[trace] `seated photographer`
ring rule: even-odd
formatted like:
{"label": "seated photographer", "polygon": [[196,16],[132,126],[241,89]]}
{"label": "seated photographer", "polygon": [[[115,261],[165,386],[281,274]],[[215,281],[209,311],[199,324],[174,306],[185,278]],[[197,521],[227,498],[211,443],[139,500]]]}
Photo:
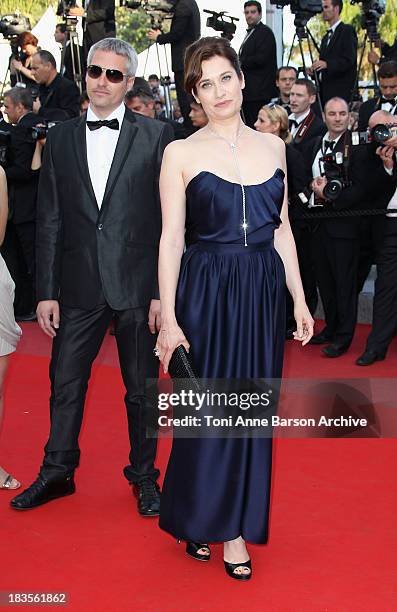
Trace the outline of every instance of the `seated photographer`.
{"label": "seated photographer", "polygon": [[271,100],[272,103],[282,106],[286,111],[288,115],[291,113],[290,102],[290,93],[293,85],[296,81],[298,77],[298,72],[296,68],[292,66],[282,66],[277,69],[276,76],[276,85],[279,91],[279,95]]}
{"label": "seated photographer", "polygon": [[313,190],[311,205],[322,211],[334,211],[334,217],[316,219],[312,240],[316,275],[325,315],[325,328],[311,339],[311,344],[329,344],[321,351],[328,357],[338,357],[348,350],[354,334],[357,312],[357,272],[359,251],[358,230],[358,218],[338,216],[338,211],[359,208],[366,194],[367,185],[365,179],[368,172],[368,152],[365,146],[352,146],[351,134],[348,129],[349,119],[348,105],[343,98],[331,98],[326,104],[324,110],[325,122],[328,130],[325,136],[314,141],[312,151],[312,181],[311,186]]}
{"label": "seated photographer", "polygon": [[158,117],[156,111],[154,97],[146,80],[140,77],[136,77],[135,79],[133,88],[126,93],[125,100],[126,106],[131,110],[137,113],[169,124],[173,129],[175,139],[184,139],[187,135],[185,130],[182,124],[165,117]]}
{"label": "seated photographer", "polygon": [[361,105],[359,111],[358,131],[362,131],[367,130],[369,119],[374,112],[378,110],[384,110],[396,116],[397,110],[397,62],[393,61],[389,61],[382,64],[379,69],[377,76],[379,82],[380,96],[376,96],[368,100]]}
{"label": "seated photographer", "polygon": [[15,259],[14,264],[10,263],[16,286],[16,307],[18,320],[33,320],[35,316],[34,276],[35,272],[35,228],[38,179],[31,170],[31,163],[35,148],[35,141],[32,135],[32,129],[42,120],[32,110],[33,102],[30,90],[26,88],[15,87],[5,93],[4,98],[5,111],[11,124],[10,141],[5,168],[9,193],[10,222],[17,241],[16,245],[8,243],[7,247],[10,251],[4,253],[5,259],[12,258],[13,247],[23,255],[24,270],[15,271]]}
{"label": "seated photographer", "polygon": [[39,113],[43,118],[50,120],[63,121],[75,117],[79,115],[79,101],[80,93],[78,87],[71,81],[57,73],[55,58],[50,52],[43,50],[38,52],[33,56],[31,66],[32,72],[39,86],[39,98],[35,103],[35,111]]}
{"label": "seated photographer", "polygon": [[11,86],[14,87],[17,83],[21,83],[30,89],[37,91],[38,87],[31,69],[32,56],[38,51],[38,38],[30,32],[26,31],[18,35],[11,43],[12,54],[10,58],[10,78]]}
{"label": "seated photographer", "polygon": [[376,245],[375,259],[377,266],[377,274],[373,305],[373,320],[371,333],[368,337],[364,353],[356,361],[356,365],[367,366],[384,359],[389,346],[397,329],[397,180],[396,161],[397,139],[397,119],[392,115],[383,111],[378,111],[370,117],[369,127],[372,128],[379,124],[392,124],[393,137],[385,141],[384,146],[378,147],[376,152],[387,175],[387,181],[383,175],[381,192],[388,212],[384,216],[374,218],[374,241]]}
{"label": "seated photographer", "polygon": [[[303,205],[302,205],[299,194],[303,193],[310,179],[302,156],[291,144],[292,138],[288,128],[288,114],[282,106],[270,102],[259,111],[258,118],[254,126],[257,131],[276,134],[286,143],[286,158],[288,189],[289,216],[296,246],[303,288],[307,304],[312,315],[316,310],[318,298],[313,262],[311,256],[309,236],[307,235],[310,230],[310,221],[303,220],[299,213]],[[296,327],[293,310],[293,301],[287,291],[287,326],[286,335],[288,339],[292,339]]]}
{"label": "seated photographer", "polygon": [[289,116],[289,127],[292,137],[294,147],[302,152],[313,139],[321,135],[321,136],[326,132],[326,128],[323,122],[314,112],[311,107],[316,101],[316,94],[317,92],[315,84],[309,79],[305,78],[298,78],[292,87],[290,94],[290,105],[292,112]]}

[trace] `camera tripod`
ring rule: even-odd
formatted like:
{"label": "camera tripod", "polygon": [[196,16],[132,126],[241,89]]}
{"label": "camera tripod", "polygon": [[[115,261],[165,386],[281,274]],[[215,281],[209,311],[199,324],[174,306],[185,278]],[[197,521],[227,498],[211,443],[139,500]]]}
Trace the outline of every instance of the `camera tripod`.
{"label": "camera tripod", "polygon": [[[357,70],[357,75],[350,102],[350,104],[355,101],[360,101],[359,90],[359,86],[360,74],[364,57],[365,52],[367,47],[367,43],[369,43],[369,50],[372,51],[373,49],[373,44],[377,38],[376,32],[372,32],[368,33],[368,30],[366,30],[362,48],[360,54]],[[372,69],[373,85],[368,85],[364,87],[367,89],[374,89],[374,96],[378,96],[380,92],[379,93],[379,88],[376,71],[374,65],[372,65]]]}
{"label": "camera tripod", "polygon": [[[298,39],[303,71],[305,78],[308,78],[308,73],[305,60],[303,45],[303,41],[307,40],[308,47],[311,63],[312,65],[314,61],[313,52],[313,45],[319,54],[319,48],[314,38],[306,24],[307,20],[301,20],[297,14],[294,21],[295,29],[294,37],[291,46],[287,62],[288,66],[291,59],[292,53],[296,38]],[[319,77],[317,71],[313,71],[313,76],[316,86],[316,100],[321,114],[323,111],[320,95]]]}
{"label": "camera tripod", "polygon": [[82,70],[80,49],[77,31],[76,27],[77,23],[77,17],[69,16],[65,13],[64,18],[66,22],[66,37],[62,48],[61,57],[61,67],[60,72],[63,73],[65,66],[65,59],[66,47],[69,46],[71,54],[71,60],[73,75],[73,80],[79,89],[80,93],[82,93]]}
{"label": "camera tripod", "polygon": [[[143,73],[145,76],[150,50],[155,45],[156,50],[160,83],[163,88],[165,103],[165,112],[166,118],[170,119],[174,118],[173,108],[171,94],[171,79],[169,75],[169,68],[166,47],[164,45],[164,53],[167,75],[163,76],[162,74],[159,47],[160,45],[156,42],[151,42],[148,47],[145,62],[144,71]],[[151,15],[151,24],[153,29],[161,29],[161,23]]]}

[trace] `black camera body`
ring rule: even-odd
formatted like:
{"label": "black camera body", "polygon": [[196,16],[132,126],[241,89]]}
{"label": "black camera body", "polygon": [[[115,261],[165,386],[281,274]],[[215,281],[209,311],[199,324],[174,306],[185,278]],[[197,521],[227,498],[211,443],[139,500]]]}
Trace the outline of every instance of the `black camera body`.
{"label": "black camera body", "polygon": [[321,0],[270,0],[270,3],[280,8],[290,5],[291,13],[295,14],[294,24],[297,29],[302,30],[310,19],[317,14],[321,13],[323,9]]}
{"label": "black camera body", "polygon": [[229,16],[226,11],[219,12],[203,9],[203,12],[210,14],[211,16],[207,18],[206,26],[211,28],[217,31],[221,32],[221,37],[225,38],[230,41],[233,39],[234,34],[236,30],[236,26],[235,22],[240,20],[238,19],[240,18]]}
{"label": "black camera body", "polygon": [[325,199],[329,201],[333,201],[337,199],[344,188],[348,187],[351,184],[348,178],[347,169],[347,165],[348,161],[342,152],[330,152],[322,157],[319,161],[323,168],[323,171],[327,181],[323,191]]}
{"label": "black camera body", "polygon": [[50,129],[59,123],[61,123],[59,121],[55,121],[49,122],[49,121],[42,125],[38,125],[31,128],[31,136],[34,141],[41,140],[47,137],[48,130]]}
{"label": "black camera body", "polygon": [[161,29],[161,26],[164,19],[169,19],[173,17],[176,0],[120,0],[120,6],[131,10],[142,9],[150,16],[152,28]]}
{"label": "black camera body", "polygon": [[397,135],[397,124],[393,124],[378,124],[368,131],[362,132],[352,132],[352,145],[355,146],[357,145],[374,143],[384,147],[386,141],[392,137]]}
{"label": "black camera body", "polygon": [[386,0],[350,0],[351,4],[362,4],[361,26],[367,30],[369,40],[373,42],[380,39],[377,28],[380,18],[386,12]]}
{"label": "black camera body", "polygon": [[17,13],[0,16],[0,35],[1,33],[5,39],[11,40],[17,36],[25,31],[31,31],[31,26],[29,18],[20,14],[16,12]]}

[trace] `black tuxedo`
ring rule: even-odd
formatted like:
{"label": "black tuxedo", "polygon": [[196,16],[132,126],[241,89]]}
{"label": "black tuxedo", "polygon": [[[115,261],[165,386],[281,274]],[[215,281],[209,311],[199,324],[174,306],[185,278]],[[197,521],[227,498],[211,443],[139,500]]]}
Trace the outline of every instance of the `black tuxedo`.
{"label": "black tuxedo", "polygon": [[243,111],[246,124],[252,127],[256,120],[260,108],[274,97],[277,96],[277,89],[275,84],[277,67],[276,44],[275,38],[272,30],[261,22],[259,22],[243,43],[240,49],[239,54],[241,66],[245,79],[245,87],[243,91]]}
{"label": "black tuxedo", "polygon": [[145,477],[156,479],[158,472],[154,467],[156,440],[146,439],[145,419],[148,403],[144,380],[157,377],[158,363],[152,354],[156,338],[148,331],[147,318],[150,301],[157,296],[157,263],[161,221],[158,181],[163,150],[172,138],[172,130],[168,125],[133,113],[126,109],[102,204],[98,209],[89,173],[86,149],[86,116],[56,126],[51,130],[46,146],[39,187],[37,233],[37,291],[39,300],[59,300],[61,309],[60,328],[54,341],[50,371],[52,388],[51,405],[51,430],[42,472],[47,479],[72,473],[79,461],[78,437],[90,370],[113,314],[121,369],[127,392],[126,403],[131,446],[130,465],[124,470],[129,482],[136,482]]}
{"label": "black tuxedo", "polygon": [[[372,114],[377,111],[381,109],[381,98],[375,97],[368,100],[361,105],[359,110],[358,125],[358,131],[365,131],[368,127],[369,120]],[[396,115],[396,109],[394,109],[394,115]]]}
{"label": "black tuxedo", "polygon": [[321,41],[319,59],[327,61],[327,68],[321,71],[320,84],[320,91],[321,99],[323,104],[332,97],[340,97],[349,102],[351,98],[357,75],[357,35],[354,28],[348,24],[340,23],[333,34],[328,45],[326,44],[327,38],[326,34]]}
{"label": "black tuxedo", "polygon": [[160,34],[157,39],[157,43],[162,45],[167,43],[171,44],[171,50],[172,68],[174,75],[175,85],[178,101],[184,121],[184,126],[191,132],[193,128],[189,115],[190,111],[190,103],[184,88],[184,56],[186,48],[192,43],[200,38],[201,26],[199,9],[195,0],[178,0],[175,4],[171,27],[168,33]]}
{"label": "black tuxedo", "polygon": [[309,161],[308,159],[312,153],[312,146],[314,139],[321,137],[326,133],[327,129],[323,121],[311,110],[309,114],[302,123],[292,142],[293,147],[303,154],[305,158]]}
{"label": "black tuxedo", "polygon": [[86,57],[91,46],[95,43],[105,38],[112,37],[112,38],[116,37],[115,8],[115,0],[90,0],[88,5],[86,17],[83,21],[84,35],[84,52]]}
{"label": "black tuxedo", "polygon": [[64,121],[79,115],[79,105],[80,91],[74,83],[58,74],[49,86],[40,85],[39,90],[39,96],[41,104],[40,113],[44,118],[49,120]]}

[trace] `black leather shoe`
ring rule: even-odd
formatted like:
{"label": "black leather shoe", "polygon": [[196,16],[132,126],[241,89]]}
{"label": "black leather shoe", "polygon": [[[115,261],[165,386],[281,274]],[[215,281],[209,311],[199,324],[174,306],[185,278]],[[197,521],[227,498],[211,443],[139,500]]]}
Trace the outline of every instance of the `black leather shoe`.
{"label": "black leather shoe", "polygon": [[309,340],[308,344],[315,345],[325,344],[331,342],[332,338],[328,335],[323,333],[324,332],[321,332],[311,337],[313,338]]}
{"label": "black leather shoe", "polygon": [[356,365],[362,366],[366,366],[371,365],[375,362],[377,361],[381,361],[385,359],[385,354],[380,354],[373,350],[368,349],[355,361]]}
{"label": "black leather shoe", "polygon": [[17,510],[27,510],[41,505],[58,498],[71,495],[75,492],[75,484],[72,476],[66,479],[54,481],[47,481],[43,478],[40,475],[35,482],[23,492],[12,499],[10,503],[11,507]]}
{"label": "black leather shoe", "polygon": [[133,485],[133,492],[138,500],[138,512],[143,516],[158,516],[160,512],[160,489],[157,483],[152,480],[147,478]]}
{"label": "black leather shoe", "polygon": [[348,349],[348,347],[341,345],[335,344],[331,344],[322,349],[322,353],[326,356],[332,358],[336,358],[340,356],[345,353]]}

